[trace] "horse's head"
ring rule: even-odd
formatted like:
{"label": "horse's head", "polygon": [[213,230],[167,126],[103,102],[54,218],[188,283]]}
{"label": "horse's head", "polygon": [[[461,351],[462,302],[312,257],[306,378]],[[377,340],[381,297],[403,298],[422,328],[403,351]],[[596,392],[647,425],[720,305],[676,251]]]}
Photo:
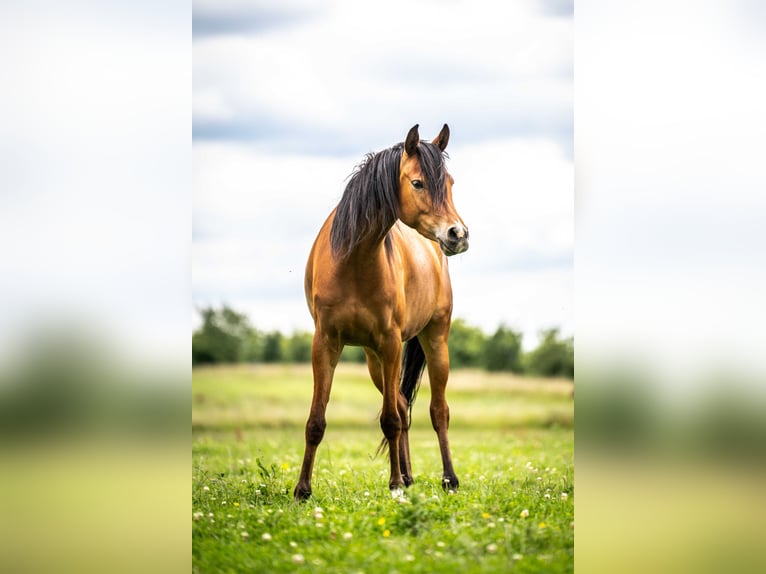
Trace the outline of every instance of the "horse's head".
{"label": "horse's head", "polygon": [[420,141],[417,124],[410,130],[405,141],[401,160],[399,182],[399,219],[422,235],[438,243],[445,254],[449,256],[464,252],[468,249],[468,230],[454,207],[452,199],[452,186],[455,179],[447,172],[442,153],[446,148],[449,138],[449,127],[445,124],[437,137],[431,142]]}

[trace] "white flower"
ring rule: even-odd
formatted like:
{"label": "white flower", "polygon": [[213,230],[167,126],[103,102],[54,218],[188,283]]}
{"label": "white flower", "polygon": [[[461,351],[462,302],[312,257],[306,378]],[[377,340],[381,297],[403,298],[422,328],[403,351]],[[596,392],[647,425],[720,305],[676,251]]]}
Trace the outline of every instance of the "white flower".
{"label": "white flower", "polygon": [[204,515],[204,513],[200,512],[195,512],[194,511],[193,516],[194,521],[199,521]]}
{"label": "white flower", "polygon": [[518,553],[516,553],[512,555],[512,559],[516,561],[521,560],[523,557],[523,555]]}
{"label": "white flower", "polygon": [[497,545],[493,543],[486,546],[486,551],[489,553],[496,553],[498,549]]}
{"label": "white flower", "polygon": [[294,541],[290,541],[289,544],[290,547],[295,548],[298,546],[296,542]]}
{"label": "white flower", "polygon": [[552,498],[551,497],[550,493],[545,493],[544,498],[548,499]]}
{"label": "white flower", "polygon": [[249,536],[248,532],[244,531],[241,532],[241,536],[244,540],[245,539],[249,538]]}
{"label": "white flower", "polygon": [[561,500],[566,501],[568,497],[568,494],[566,492],[562,492],[564,493],[561,493]]}
{"label": "white flower", "polygon": [[205,485],[204,487],[203,485],[203,491],[205,492],[209,492],[210,490],[209,486]]}
{"label": "white flower", "polygon": [[521,517],[525,518],[529,516],[529,512],[528,509],[523,509],[520,514]]}
{"label": "white flower", "polygon": [[304,556],[301,554],[294,554],[292,557],[292,561],[296,564],[302,564],[306,561],[305,560]]}
{"label": "white flower", "polygon": [[350,540],[354,537],[353,536],[351,532],[345,532],[343,535],[343,539],[346,540]]}
{"label": "white flower", "polygon": [[409,554],[405,556],[405,560],[409,562],[411,562],[415,560],[415,557],[412,555]]}
{"label": "white flower", "polygon": [[265,541],[270,541],[272,538],[271,534],[269,533],[263,533],[261,538]]}
{"label": "white flower", "polygon": [[445,543],[443,541],[439,541],[435,544],[438,545],[436,546],[441,548],[445,547]]}

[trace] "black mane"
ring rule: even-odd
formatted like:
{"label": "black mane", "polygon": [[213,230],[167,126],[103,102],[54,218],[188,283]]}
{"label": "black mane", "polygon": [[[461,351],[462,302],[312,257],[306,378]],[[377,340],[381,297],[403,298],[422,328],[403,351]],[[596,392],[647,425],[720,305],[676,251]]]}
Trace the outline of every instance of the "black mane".
{"label": "black mane", "polygon": [[[399,199],[399,168],[404,145],[400,143],[380,152],[367,154],[363,162],[359,164],[351,175],[342,197],[337,207],[331,230],[331,246],[334,257],[345,260],[360,242],[369,238],[376,242],[383,241],[398,217]],[[437,146],[421,140],[417,148],[417,153],[434,208],[439,211],[446,201],[446,171],[444,163],[445,156]]]}

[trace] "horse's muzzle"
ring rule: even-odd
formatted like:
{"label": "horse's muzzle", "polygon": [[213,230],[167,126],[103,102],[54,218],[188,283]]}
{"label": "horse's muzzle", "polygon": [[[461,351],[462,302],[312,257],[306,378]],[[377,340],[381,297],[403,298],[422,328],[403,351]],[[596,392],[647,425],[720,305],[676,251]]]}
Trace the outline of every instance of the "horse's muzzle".
{"label": "horse's muzzle", "polygon": [[446,239],[440,239],[439,243],[442,250],[447,256],[452,256],[464,252],[468,249],[469,245],[468,239],[469,235],[468,229],[462,225],[458,224],[448,228]]}

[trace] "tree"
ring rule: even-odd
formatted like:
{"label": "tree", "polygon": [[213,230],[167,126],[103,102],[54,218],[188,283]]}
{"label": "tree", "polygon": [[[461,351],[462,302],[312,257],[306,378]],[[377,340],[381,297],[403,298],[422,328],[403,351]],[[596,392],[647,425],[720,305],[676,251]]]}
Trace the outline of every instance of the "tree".
{"label": "tree", "polygon": [[482,364],[484,349],[486,342],[486,336],[481,329],[469,325],[462,319],[457,319],[452,322],[449,338],[449,345],[450,365],[456,368],[465,367],[480,367]]}
{"label": "tree", "polygon": [[264,338],[262,361],[268,363],[273,363],[282,361],[284,357],[283,348],[283,335],[278,331],[273,331],[266,334]]}
{"label": "tree", "polygon": [[223,309],[217,310],[211,307],[203,308],[199,311],[202,317],[203,323],[201,327],[192,334],[192,365],[211,363],[232,363],[241,360],[242,343],[252,330],[246,315],[237,312],[224,305]]}
{"label": "tree", "polygon": [[522,335],[512,330],[504,325],[500,325],[494,334],[487,340],[484,350],[484,366],[489,371],[508,371],[519,373],[523,370],[520,359],[521,353]]}
{"label": "tree", "polygon": [[288,348],[288,357],[290,361],[298,363],[305,363],[311,361],[312,351],[312,346],[313,334],[306,332],[296,332],[289,338],[287,346]]}
{"label": "tree", "polygon": [[544,330],[540,334],[540,342],[536,348],[527,355],[527,366],[530,372],[537,375],[550,377],[555,376],[574,377],[574,349],[573,338],[559,339],[559,332],[557,328]]}
{"label": "tree", "polygon": [[265,334],[254,328],[248,334],[242,343],[241,352],[240,356],[242,361],[251,363],[260,362],[262,361],[264,345],[265,343]]}

